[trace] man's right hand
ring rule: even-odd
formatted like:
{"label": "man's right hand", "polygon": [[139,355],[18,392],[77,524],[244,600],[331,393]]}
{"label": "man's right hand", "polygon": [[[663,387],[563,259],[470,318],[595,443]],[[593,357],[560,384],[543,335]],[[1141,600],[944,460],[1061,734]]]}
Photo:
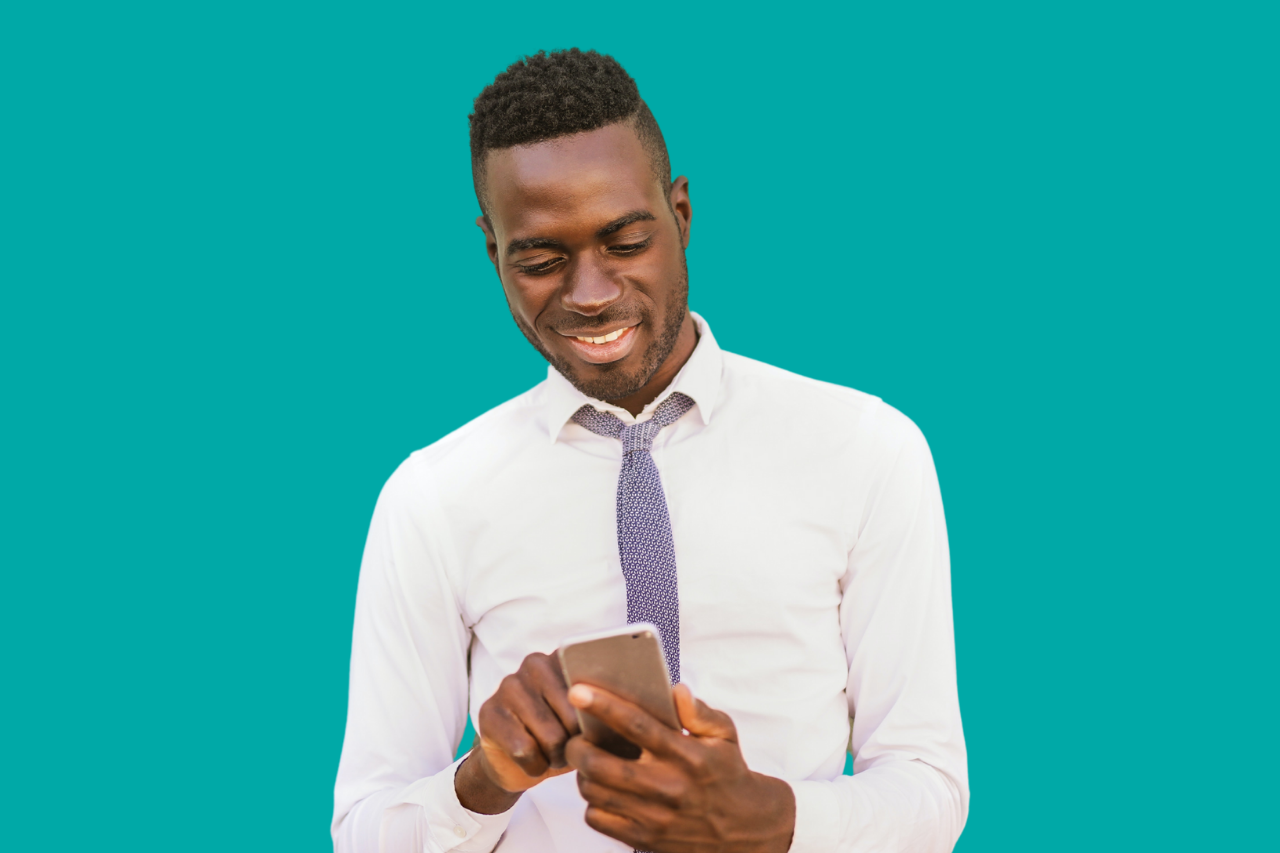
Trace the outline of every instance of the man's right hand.
{"label": "man's right hand", "polygon": [[567,688],[555,657],[535,652],[525,658],[517,672],[504,678],[496,692],[480,708],[478,744],[455,774],[455,787],[460,803],[471,811],[483,814],[496,814],[512,808],[520,793],[547,779],[573,770],[565,761],[564,750],[567,741],[579,731],[575,709],[568,701]]}

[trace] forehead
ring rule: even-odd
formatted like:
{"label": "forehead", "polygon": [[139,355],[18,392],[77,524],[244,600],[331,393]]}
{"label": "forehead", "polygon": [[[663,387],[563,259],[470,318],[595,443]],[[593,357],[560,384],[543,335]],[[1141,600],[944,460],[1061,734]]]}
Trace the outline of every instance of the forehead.
{"label": "forehead", "polygon": [[623,212],[650,207],[662,199],[646,153],[629,123],[619,123],[596,130],[530,145],[492,151],[486,155],[486,185],[491,218],[498,230],[508,233],[574,220],[611,219]]}

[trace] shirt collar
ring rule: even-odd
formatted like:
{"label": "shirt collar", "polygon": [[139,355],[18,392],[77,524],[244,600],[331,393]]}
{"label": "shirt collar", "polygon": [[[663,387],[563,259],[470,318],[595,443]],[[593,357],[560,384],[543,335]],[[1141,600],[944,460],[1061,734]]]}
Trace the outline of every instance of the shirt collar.
{"label": "shirt collar", "polygon": [[722,369],[722,353],[706,321],[698,314],[689,312],[698,329],[699,339],[690,358],[660,395],[643,409],[637,418],[625,410],[585,395],[575,387],[553,367],[549,366],[544,398],[544,410],[551,442],[556,441],[565,425],[576,411],[584,405],[590,405],[600,411],[614,414],[627,424],[646,421],[651,417],[654,410],[672,394],[678,391],[693,399],[698,413],[704,425],[709,423],[720,392]]}

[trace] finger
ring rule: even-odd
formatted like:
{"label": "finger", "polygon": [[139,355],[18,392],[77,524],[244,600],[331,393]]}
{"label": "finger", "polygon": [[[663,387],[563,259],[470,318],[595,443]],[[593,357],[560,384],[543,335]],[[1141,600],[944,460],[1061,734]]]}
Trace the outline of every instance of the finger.
{"label": "finger", "polygon": [[635,849],[643,850],[648,848],[652,836],[642,828],[638,822],[626,816],[606,811],[589,805],[584,816],[585,823],[596,831],[620,841]]}
{"label": "finger", "polygon": [[582,684],[575,684],[569,691],[569,698],[575,707],[590,712],[615,731],[642,748],[658,755],[668,756],[679,752],[681,735],[634,704],[602,689]]}
{"label": "finger", "polygon": [[713,737],[737,743],[736,729],[729,715],[711,708],[701,701],[694,698],[690,689],[686,684],[680,683],[673,688],[673,696],[681,724],[690,734],[700,737]]}
{"label": "finger", "polygon": [[558,715],[546,701],[541,692],[530,692],[527,685],[522,683],[519,688],[514,688],[502,697],[506,708],[513,713],[535,740],[548,765],[556,768],[564,766],[563,748],[572,733],[568,731]]}
{"label": "finger", "polygon": [[572,735],[579,732],[579,723],[575,709],[568,699],[568,688],[555,656],[540,655],[534,672],[536,681],[547,704],[556,715],[567,732]]}
{"label": "finger", "polygon": [[577,784],[580,792],[587,803],[611,812],[622,814],[652,825],[662,825],[681,805],[680,800],[675,798],[657,798],[614,788],[578,773]]}
{"label": "finger", "polygon": [[500,704],[492,705],[486,703],[480,714],[480,735],[483,743],[504,753],[526,774],[532,777],[540,776],[551,766],[537,741],[520,720],[507,706]]}
{"label": "finger", "polygon": [[549,770],[539,776],[530,776],[521,769],[508,754],[482,738],[478,752],[479,757],[478,762],[485,776],[493,783],[503,790],[513,793],[518,793],[528,789],[547,779],[572,772],[573,768],[568,766],[558,769]]}
{"label": "finger", "polygon": [[635,760],[620,758],[592,743],[580,735],[570,740],[566,748],[566,758],[570,766],[578,771],[579,784],[588,781],[621,792],[633,794],[647,800],[677,806],[687,798],[686,778],[674,770],[672,766],[652,757]]}
{"label": "finger", "polygon": [[638,762],[621,758],[588,741],[584,735],[578,735],[571,739],[566,746],[566,758],[569,764],[577,770],[580,776],[585,776],[619,789],[639,792],[637,773]]}

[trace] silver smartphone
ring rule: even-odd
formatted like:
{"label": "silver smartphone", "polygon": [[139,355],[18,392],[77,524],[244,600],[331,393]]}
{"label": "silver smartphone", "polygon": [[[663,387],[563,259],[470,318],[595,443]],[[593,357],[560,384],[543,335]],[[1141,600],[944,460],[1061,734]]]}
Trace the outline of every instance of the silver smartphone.
{"label": "silver smartphone", "polygon": [[[599,687],[635,704],[676,731],[681,728],[671,692],[671,685],[658,627],[648,623],[634,623],[616,629],[568,638],[561,644],[558,655],[566,683],[570,686],[579,683]],[[620,757],[638,758],[641,749],[591,714],[577,710],[579,724],[587,740]]]}

